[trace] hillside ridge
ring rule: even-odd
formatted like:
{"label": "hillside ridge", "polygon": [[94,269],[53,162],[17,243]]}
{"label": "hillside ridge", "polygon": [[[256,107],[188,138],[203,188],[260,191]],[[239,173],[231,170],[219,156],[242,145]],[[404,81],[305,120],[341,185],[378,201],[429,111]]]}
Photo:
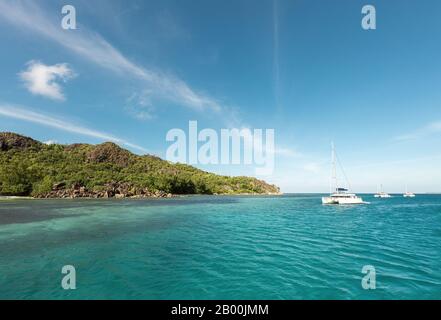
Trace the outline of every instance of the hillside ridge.
{"label": "hillside ridge", "polygon": [[153,197],[170,197],[174,195],[195,194],[280,194],[279,187],[251,177],[236,177],[222,176],[207,172],[185,164],[174,164],[153,155],[136,155],[112,142],[105,142],[97,145],[78,143],[68,145],[56,144],[45,144],[26,136],[10,132],[0,132],[0,195],[7,196],[32,196],[38,198],[130,198]]}

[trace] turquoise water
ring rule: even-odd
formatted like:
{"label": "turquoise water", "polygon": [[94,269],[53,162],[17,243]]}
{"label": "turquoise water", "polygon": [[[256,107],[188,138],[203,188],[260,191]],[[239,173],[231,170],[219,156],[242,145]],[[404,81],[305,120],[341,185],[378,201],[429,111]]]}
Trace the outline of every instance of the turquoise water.
{"label": "turquoise water", "polygon": [[[421,195],[413,199],[398,197],[387,199],[376,199],[371,196],[363,196],[371,205],[338,207],[334,206],[321,206],[319,195],[288,195],[279,197],[215,197],[205,196],[174,199],[117,201],[105,200],[0,201],[0,298],[39,299],[101,299],[331,299],[441,299],[441,196]],[[61,284],[63,265],[73,265],[76,269],[76,290],[62,290]],[[363,265],[373,265],[376,270],[376,290],[364,290],[361,285]]]}

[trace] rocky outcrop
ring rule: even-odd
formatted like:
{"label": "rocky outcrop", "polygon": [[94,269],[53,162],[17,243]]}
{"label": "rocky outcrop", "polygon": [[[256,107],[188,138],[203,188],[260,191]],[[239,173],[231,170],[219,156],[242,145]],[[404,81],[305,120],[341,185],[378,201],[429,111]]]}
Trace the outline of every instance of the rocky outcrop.
{"label": "rocky outcrop", "polygon": [[74,143],[72,144],[63,146],[65,151],[69,152],[76,151],[82,148],[88,147],[92,146],[91,145],[84,143]]}
{"label": "rocky outcrop", "polygon": [[137,188],[128,183],[124,183],[112,182],[105,185],[103,189],[98,191],[90,190],[83,186],[77,183],[66,189],[66,184],[62,182],[53,185],[52,190],[48,193],[38,195],[38,198],[113,198],[117,199],[132,198],[170,198],[174,195],[161,191],[151,191],[146,188]]}
{"label": "rocky outcrop", "polygon": [[41,146],[41,143],[28,137],[25,137],[18,134],[7,132],[0,132],[0,151],[7,151],[13,149],[21,150],[26,149],[33,147],[37,148]]}
{"label": "rocky outcrop", "polygon": [[90,162],[97,163],[101,163],[103,162],[116,164],[122,167],[126,167],[129,165],[131,158],[131,153],[128,151],[123,149],[114,143],[110,142],[108,142],[95,146],[88,154],[86,159]]}

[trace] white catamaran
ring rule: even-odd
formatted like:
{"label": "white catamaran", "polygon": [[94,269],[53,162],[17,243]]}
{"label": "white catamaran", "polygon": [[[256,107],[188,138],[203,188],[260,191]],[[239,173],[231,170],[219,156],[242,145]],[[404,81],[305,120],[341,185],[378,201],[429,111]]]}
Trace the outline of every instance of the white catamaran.
{"label": "white catamaran", "polygon": [[[332,168],[330,186],[330,195],[327,197],[322,197],[322,203],[328,205],[340,205],[359,204],[363,204],[367,203],[363,201],[362,198],[353,193],[349,193],[349,189],[340,187],[338,185],[336,165],[336,161],[337,159],[334,146],[332,142]],[[349,186],[346,176],[343,171],[344,175]]]}

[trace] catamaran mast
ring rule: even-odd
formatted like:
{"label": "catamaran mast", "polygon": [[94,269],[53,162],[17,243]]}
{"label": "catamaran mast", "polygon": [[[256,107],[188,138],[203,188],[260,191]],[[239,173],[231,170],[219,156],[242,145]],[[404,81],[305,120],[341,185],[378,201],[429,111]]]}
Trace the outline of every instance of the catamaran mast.
{"label": "catamaran mast", "polygon": [[338,186],[337,176],[336,167],[336,162],[335,149],[334,142],[331,142],[331,161],[332,165],[331,172],[330,191],[331,194],[335,192],[337,190]]}

